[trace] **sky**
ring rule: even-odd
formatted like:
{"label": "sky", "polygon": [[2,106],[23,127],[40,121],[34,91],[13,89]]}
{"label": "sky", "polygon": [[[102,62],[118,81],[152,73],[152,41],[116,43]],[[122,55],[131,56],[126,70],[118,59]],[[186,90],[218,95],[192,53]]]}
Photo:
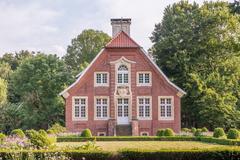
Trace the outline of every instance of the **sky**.
{"label": "sky", "polygon": [[[110,18],[132,18],[131,31],[131,37],[137,42],[146,50],[151,47],[152,44],[149,38],[154,29],[154,25],[161,22],[163,16],[164,8],[170,4],[172,4],[180,0],[0,0],[0,56],[7,52],[13,52],[22,50],[39,51],[49,54],[56,54],[61,57],[65,54],[67,46],[71,44],[71,39],[73,39],[85,29],[91,29],[100,30],[111,35],[111,31]],[[201,4],[204,0],[194,0]]]}

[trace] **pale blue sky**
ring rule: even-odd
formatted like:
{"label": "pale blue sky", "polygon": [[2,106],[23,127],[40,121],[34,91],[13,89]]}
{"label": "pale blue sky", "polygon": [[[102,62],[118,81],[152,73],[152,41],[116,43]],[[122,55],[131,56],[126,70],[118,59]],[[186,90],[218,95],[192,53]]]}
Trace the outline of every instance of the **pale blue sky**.
{"label": "pale blue sky", "polygon": [[[147,50],[152,45],[149,39],[156,23],[160,22],[163,16],[164,8],[168,5],[178,1],[179,0],[0,0],[0,56],[6,52],[11,52],[28,49],[28,50],[41,51],[48,53],[54,53],[62,56],[66,51],[67,45],[69,45],[72,38],[76,37],[84,29],[94,29],[101,30],[111,35],[111,31],[110,18],[118,18],[123,17],[132,18],[131,33],[131,37],[133,38],[142,46]],[[202,0],[196,0],[196,2],[201,3],[204,1]]]}

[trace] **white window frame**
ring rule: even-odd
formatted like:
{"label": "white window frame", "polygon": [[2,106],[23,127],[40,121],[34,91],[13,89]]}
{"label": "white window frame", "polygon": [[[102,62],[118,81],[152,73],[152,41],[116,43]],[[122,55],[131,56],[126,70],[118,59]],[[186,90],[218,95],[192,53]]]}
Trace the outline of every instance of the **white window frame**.
{"label": "white window frame", "polygon": [[[117,65],[116,72],[116,79],[117,85],[126,85],[130,84],[131,79],[130,78],[130,74],[131,72],[129,64],[124,63],[120,63],[122,64]],[[126,71],[119,71],[118,68],[122,65],[126,66],[128,70]],[[124,80],[124,74],[127,74],[128,78],[128,83],[125,83]],[[121,74],[122,76],[122,83],[119,83],[118,80],[118,75]]]}
{"label": "white window frame", "polygon": [[[96,87],[101,86],[108,87],[109,85],[109,72],[94,72],[94,86]],[[107,74],[107,83],[97,83],[97,74]],[[101,80],[102,82],[102,79]]]}
{"label": "white window frame", "polygon": [[[109,100],[109,96],[94,96],[94,120],[108,120],[109,119],[110,111],[109,102],[110,104]],[[107,99],[107,117],[97,117],[97,103],[96,105],[97,99]]]}
{"label": "white window frame", "polygon": [[[137,72],[137,80],[136,78],[137,82],[137,86],[152,86],[152,73],[149,71],[139,71],[141,72]],[[145,74],[149,74],[149,83],[145,83],[145,79],[144,78],[145,78]],[[140,83],[139,80],[139,74],[143,74],[144,76],[143,77],[143,83]]]}
{"label": "white window frame", "polygon": [[149,132],[145,131],[141,132],[140,131],[140,136],[145,136],[143,134],[148,134],[146,136],[149,136]]}
{"label": "white window frame", "polygon": [[[73,96],[72,99],[72,120],[75,121],[79,121],[79,120],[83,121],[87,121],[88,119],[88,97],[86,96]],[[86,117],[75,117],[75,99],[85,99],[85,108],[86,106],[85,110],[86,114]],[[79,109],[79,114],[81,114],[81,112]]]}
{"label": "white window frame", "polygon": [[97,136],[100,136],[100,134],[103,134],[103,136],[107,136],[106,132],[97,132]]}
{"label": "white window frame", "polygon": [[[140,120],[152,120],[152,96],[137,96],[137,118]],[[149,112],[150,116],[148,117],[140,117],[139,114],[139,105],[140,107],[139,103],[139,99],[142,99],[140,98],[146,99],[144,98],[149,98],[150,103],[149,101],[150,105],[149,103],[150,107],[150,112],[149,110],[150,114]]]}
{"label": "white window frame", "polygon": [[[158,114],[159,120],[174,120],[174,97],[172,96],[158,96]],[[161,98],[167,99],[170,98],[171,100],[171,109],[172,113],[171,111],[171,117],[167,117],[167,110],[165,105],[165,117],[162,117],[161,114]]]}

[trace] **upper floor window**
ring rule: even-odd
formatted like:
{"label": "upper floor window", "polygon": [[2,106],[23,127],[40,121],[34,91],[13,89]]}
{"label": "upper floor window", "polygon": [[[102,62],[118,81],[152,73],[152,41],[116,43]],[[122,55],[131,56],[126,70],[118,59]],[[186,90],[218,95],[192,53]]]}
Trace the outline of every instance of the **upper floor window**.
{"label": "upper floor window", "polygon": [[86,121],[87,117],[87,98],[85,97],[73,97],[73,119],[82,119],[84,120],[85,119]]}
{"label": "upper floor window", "polygon": [[150,86],[151,84],[151,72],[138,72],[137,75],[137,85],[140,86]]}
{"label": "upper floor window", "polygon": [[128,67],[125,65],[120,65],[118,68],[117,80],[118,84],[128,84],[129,79],[128,75],[129,77]]}
{"label": "upper floor window", "polygon": [[108,72],[95,72],[95,78],[94,76],[95,80],[95,86],[108,86]]}
{"label": "upper floor window", "polygon": [[149,96],[145,97],[138,97],[138,119],[151,119],[151,97]]}
{"label": "upper floor window", "polygon": [[160,109],[159,107],[160,115],[160,119],[165,120],[173,120],[174,118],[174,114],[173,101],[173,97],[159,97],[159,103],[160,103],[159,105]]}
{"label": "upper floor window", "polygon": [[108,105],[109,107],[108,102],[108,97],[96,97],[95,100],[95,118],[98,119],[107,119],[108,117]]}

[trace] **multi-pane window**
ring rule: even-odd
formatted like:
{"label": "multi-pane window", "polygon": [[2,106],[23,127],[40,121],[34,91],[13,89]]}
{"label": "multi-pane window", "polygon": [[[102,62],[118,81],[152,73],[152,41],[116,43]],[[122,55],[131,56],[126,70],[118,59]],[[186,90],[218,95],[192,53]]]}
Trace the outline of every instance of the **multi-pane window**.
{"label": "multi-pane window", "polygon": [[96,81],[95,79],[96,85],[108,85],[108,74],[106,73],[95,73],[95,77]]}
{"label": "multi-pane window", "polygon": [[173,116],[173,102],[172,98],[166,98],[160,97],[160,118],[167,119],[171,119]]}
{"label": "multi-pane window", "polygon": [[139,72],[138,75],[138,83],[137,84],[141,86],[144,85],[150,85],[151,83],[151,73],[149,72]]}
{"label": "multi-pane window", "polygon": [[87,105],[86,98],[76,98],[72,99],[74,100],[74,118],[78,118],[83,119],[87,118]]}
{"label": "multi-pane window", "polygon": [[108,116],[108,99],[106,98],[96,98],[96,118],[101,118],[99,119],[103,118],[107,118]]}
{"label": "multi-pane window", "polygon": [[144,98],[140,97],[142,98],[138,98],[138,114],[139,118],[149,118],[151,117],[151,113],[150,113],[151,111],[151,107],[150,109],[151,105],[151,100],[148,96],[147,98],[143,97]]}
{"label": "multi-pane window", "polygon": [[118,72],[117,77],[118,79],[117,80],[118,84],[128,84],[129,79],[128,74],[128,69],[126,65],[120,65],[118,68]]}
{"label": "multi-pane window", "polygon": [[127,98],[121,99],[123,98],[119,98],[118,101],[118,117],[128,117],[128,99]]}

